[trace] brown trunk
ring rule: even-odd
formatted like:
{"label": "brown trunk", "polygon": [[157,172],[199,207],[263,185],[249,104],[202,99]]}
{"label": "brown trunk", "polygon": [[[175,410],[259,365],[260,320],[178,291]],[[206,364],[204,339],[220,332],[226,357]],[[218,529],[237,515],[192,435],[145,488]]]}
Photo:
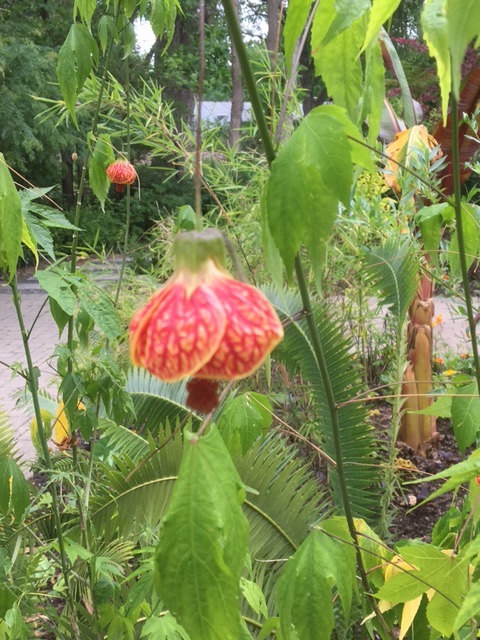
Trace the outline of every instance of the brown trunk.
{"label": "brown trunk", "polygon": [[279,21],[281,4],[281,0],[267,0],[267,27],[268,29],[266,39],[266,48],[272,55],[276,51],[278,42],[279,28]]}
{"label": "brown trunk", "polygon": [[[232,92],[231,109],[229,131],[229,142],[231,146],[236,145],[239,139],[242,120],[243,104],[243,87],[239,60],[235,49],[232,45],[232,68],[231,72],[232,82]],[[238,17],[238,0],[233,0],[232,4]]]}

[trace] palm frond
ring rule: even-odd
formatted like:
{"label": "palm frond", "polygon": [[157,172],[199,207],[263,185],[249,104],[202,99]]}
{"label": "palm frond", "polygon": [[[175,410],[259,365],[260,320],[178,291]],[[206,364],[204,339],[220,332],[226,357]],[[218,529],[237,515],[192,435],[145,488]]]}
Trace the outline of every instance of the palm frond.
{"label": "palm frond", "polygon": [[408,309],[412,301],[418,286],[418,275],[420,271],[420,262],[414,246],[409,240],[399,240],[391,237],[378,247],[369,248],[364,251],[366,267],[365,278],[372,283],[379,292],[381,304],[389,306],[397,321],[397,331],[401,332]]}
{"label": "palm frond", "polygon": [[[359,402],[347,403],[365,391],[362,385],[353,360],[353,347],[342,323],[338,320],[334,310],[324,304],[315,308],[314,314],[336,403],[345,476],[354,515],[368,520],[375,519],[378,508],[378,490],[380,479],[376,448],[372,427],[368,424],[365,404]],[[285,329],[285,338],[276,351],[276,355],[289,365],[293,362],[296,369],[311,386],[318,417],[316,429],[323,441],[326,453],[335,460],[333,425],[323,381],[307,330],[305,320],[296,323],[292,318],[302,307],[299,297],[294,295],[283,296],[270,292],[269,297],[283,319],[291,319]],[[341,510],[342,502],[336,469],[329,467],[329,480],[334,504]]]}
{"label": "palm frond", "polygon": [[172,383],[165,383],[155,378],[146,370],[139,368],[132,368],[129,372],[127,378],[126,389],[131,395],[135,409],[135,415],[130,415],[125,422],[126,426],[135,426],[136,432],[151,432],[156,435],[162,429],[168,421],[173,425],[179,418],[180,422],[191,415],[193,424],[200,424],[200,419],[186,407],[186,382]]}

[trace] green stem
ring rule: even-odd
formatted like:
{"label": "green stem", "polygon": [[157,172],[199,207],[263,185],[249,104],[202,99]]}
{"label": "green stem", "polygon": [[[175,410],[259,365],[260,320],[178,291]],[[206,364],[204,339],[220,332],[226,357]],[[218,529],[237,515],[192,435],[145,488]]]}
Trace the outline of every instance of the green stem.
{"label": "green stem", "polygon": [[472,302],[468,279],[468,271],[466,259],[466,252],[462,216],[461,186],[459,148],[458,102],[452,88],[451,100],[452,142],[452,154],[454,194],[454,204],[459,255],[462,277],[462,282],[464,291],[470,334],[478,393],[480,393],[480,364],[476,331]]}
{"label": "green stem", "polygon": [[[95,110],[91,129],[92,137],[95,138],[97,131],[102,101],[107,79],[109,61],[113,46],[113,41],[111,39],[107,52]],[[79,227],[81,209],[86,180],[88,166],[92,154],[89,143],[87,147],[78,190],[77,195],[74,222],[75,227]],[[74,315],[69,318],[67,333],[67,346],[69,354],[67,364],[67,370],[70,375],[73,371],[73,356]],[[77,267],[78,229],[73,231],[71,254],[70,273],[74,275]],[[75,437],[72,438],[72,463],[74,470],[78,465],[77,447],[75,441]]]}
{"label": "green stem", "polygon": [[[28,375],[27,382],[32,398],[39,439],[46,470],[51,474],[53,471],[53,467],[47,440],[43,424],[38,397],[38,385],[31,354],[28,337],[21,308],[20,299],[17,283],[17,279],[15,275],[10,285],[12,290],[15,309],[22,338],[23,346],[27,362],[27,367]],[[55,485],[50,482],[49,489],[52,500],[52,513],[56,530],[62,570],[67,592],[67,597],[70,602],[71,596],[67,558],[60,517],[58,498]]]}
{"label": "green stem", "polygon": [[[340,438],[340,429],[336,402],[321,341],[312,311],[311,301],[300,257],[297,253],[295,260],[295,271],[308,325],[313,348],[317,361],[325,390],[332,426],[334,445],[339,483],[343,506],[349,532],[355,547],[357,565],[365,593],[370,599],[371,605],[382,628],[388,636],[393,637],[389,627],[379,609],[376,600],[371,591],[363,561],[353,518],[344,472],[343,457]],[[252,69],[249,62],[238,19],[231,0],[222,0],[227,23],[229,28],[231,40],[236,49],[245,83],[259,130],[268,163],[271,167],[276,155]]]}
{"label": "green stem", "polygon": [[[119,277],[117,284],[114,302],[115,307],[117,307],[120,293],[123,282],[126,266],[126,264],[130,229],[131,213],[131,190],[130,185],[127,185],[126,200],[126,217],[124,241],[121,266]],[[125,82],[126,104],[126,122],[127,144],[127,151],[126,155],[128,160],[130,161],[131,155],[131,139],[130,116],[130,94],[129,71],[129,60],[127,57],[125,68]]]}

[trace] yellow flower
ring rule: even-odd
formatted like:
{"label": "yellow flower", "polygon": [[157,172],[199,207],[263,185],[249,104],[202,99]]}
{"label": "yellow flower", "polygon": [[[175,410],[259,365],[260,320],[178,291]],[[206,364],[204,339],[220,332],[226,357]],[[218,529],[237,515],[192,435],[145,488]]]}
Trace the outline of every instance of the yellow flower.
{"label": "yellow flower", "polygon": [[452,376],[456,374],[458,372],[455,370],[451,369],[444,371],[444,375],[448,376]]}

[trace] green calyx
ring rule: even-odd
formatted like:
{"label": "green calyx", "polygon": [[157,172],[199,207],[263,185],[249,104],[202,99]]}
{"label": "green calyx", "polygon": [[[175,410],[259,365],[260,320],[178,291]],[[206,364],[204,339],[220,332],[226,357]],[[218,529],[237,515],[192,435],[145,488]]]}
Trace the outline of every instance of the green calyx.
{"label": "green calyx", "polygon": [[176,237],[174,243],[174,247],[177,269],[185,268],[193,272],[197,272],[207,260],[213,260],[218,267],[225,269],[225,246],[224,239],[221,233],[213,228],[201,231],[180,232]]}

